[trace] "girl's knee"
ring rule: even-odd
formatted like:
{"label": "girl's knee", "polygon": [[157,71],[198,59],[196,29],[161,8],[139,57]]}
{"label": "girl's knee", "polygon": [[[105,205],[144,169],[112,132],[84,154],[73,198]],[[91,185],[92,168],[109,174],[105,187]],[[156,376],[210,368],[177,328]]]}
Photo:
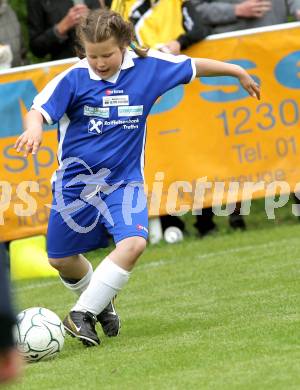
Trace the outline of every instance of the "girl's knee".
{"label": "girl's knee", "polygon": [[124,248],[129,254],[130,252],[131,257],[136,259],[142,254],[145,249],[147,244],[146,240],[142,237],[131,237],[127,239],[126,239],[124,243],[125,248]]}
{"label": "girl's knee", "polygon": [[76,261],[78,257],[76,254],[75,256],[73,256],[62,258],[49,258],[48,261],[51,266],[60,272],[64,271],[70,267],[71,266],[72,266],[73,261]]}
{"label": "girl's knee", "polygon": [[147,244],[146,240],[142,237],[135,237],[132,243],[131,244],[131,248],[130,248],[133,253],[138,257],[143,253],[146,248]]}

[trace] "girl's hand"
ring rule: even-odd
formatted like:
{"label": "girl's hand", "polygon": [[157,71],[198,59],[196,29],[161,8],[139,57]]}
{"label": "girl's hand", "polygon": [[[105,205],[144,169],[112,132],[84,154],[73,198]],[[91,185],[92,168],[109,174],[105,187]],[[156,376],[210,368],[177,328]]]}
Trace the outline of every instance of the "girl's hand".
{"label": "girl's hand", "polygon": [[29,153],[32,153],[32,156],[36,154],[39,148],[42,141],[42,129],[35,129],[31,130],[25,130],[23,134],[19,136],[14,146],[18,153],[19,152],[24,149],[24,156],[27,157]]}
{"label": "girl's hand", "polygon": [[239,80],[244,89],[249,93],[249,95],[260,100],[260,87],[252,78],[247,72],[243,70],[242,74],[238,77]]}

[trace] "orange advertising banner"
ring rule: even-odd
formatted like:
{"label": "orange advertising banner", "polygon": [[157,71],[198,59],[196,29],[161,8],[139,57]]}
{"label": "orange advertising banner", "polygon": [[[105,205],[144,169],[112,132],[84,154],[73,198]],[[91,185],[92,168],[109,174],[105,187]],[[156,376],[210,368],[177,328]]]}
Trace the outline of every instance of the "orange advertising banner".
{"label": "orange advertising banner", "polygon": [[[145,175],[147,184],[150,215],[169,213],[181,214],[190,210],[196,211],[204,206],[223,203],[229,200],[256,198],[265,196],[271,184],[276,191],[290,192],[295,190],[300,176],[299,160],[300,144],[299,122],[300,56],[299,44],[300,36],[300,22],[283,25],[214,36],[188,49],[185,53],[192,57],[205,57],[240,64],[262,85],[262,100],[258,101],[248,96],[235,79],[230,77],[207,77],[194,80],[191,84],[177,87],[160,98],[153,107],[148,122]],[[0,72],[0,242],[42,233],[45,233],[51,200],[51,188],[50,179],[57,166],[56,158],[57,138],[55,125],[46,127],[42,146],[35,157],[26,158],[16,153],[13,147],[16,138],[22,131],[22,118],[31,105],[34,96],[56,75],[72,64],[75,60],[47,63]]]}

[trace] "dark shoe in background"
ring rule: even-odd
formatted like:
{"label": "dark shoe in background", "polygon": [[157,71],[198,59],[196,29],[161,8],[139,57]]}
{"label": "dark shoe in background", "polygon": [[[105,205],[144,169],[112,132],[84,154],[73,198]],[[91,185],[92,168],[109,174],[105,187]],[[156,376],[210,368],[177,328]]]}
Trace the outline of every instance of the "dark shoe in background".
{"label": "dark shoe in background", "polygon": [[231,215],[229,215],[229,224],[231,228],[235,229],[246,230],[246,224],[242,215],[240,215],[241,208],[241,204],[242,203],[238,202],[235,209]]}
{"label": "dark shoe in background", "polygon": [[238,229],[242,230],[246,230],[246,225],[244,220],[242,216],[240,215],[231,214],[229,217],[229,223],[230,227],[236,230]]}
{"label": "dark shoe in background", "polygon": [[202,209],[202,215],[196,215],[196,221],[194,225],[194,226],[198,231],[200,236],[203,237],[215,233],[218,229],[216,225],[213,221],[213,219],[214,215],[211,207],[207,208]]}

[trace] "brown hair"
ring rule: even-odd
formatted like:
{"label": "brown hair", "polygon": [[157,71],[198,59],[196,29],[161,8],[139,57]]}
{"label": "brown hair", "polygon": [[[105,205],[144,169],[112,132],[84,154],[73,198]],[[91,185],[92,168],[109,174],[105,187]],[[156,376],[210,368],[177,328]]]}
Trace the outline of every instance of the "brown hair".
{"label": "brown hair", "polygon": [[134,35],[133,25],[131,23],[124,20],[119,13],[106,9],[97,9],[89,12],[86,17],[82,19],[76,30],[77,40],[77,44],[76,51],[79,58],[83,58],[85,56],[84,51],[84,42],[87,41],[91,43],[99,43],[114,37],[120,48],[124,48],[130,46],[138,55],[143,57],[147,56],[148,49],[141,48],[135,43],[133,43]]}

